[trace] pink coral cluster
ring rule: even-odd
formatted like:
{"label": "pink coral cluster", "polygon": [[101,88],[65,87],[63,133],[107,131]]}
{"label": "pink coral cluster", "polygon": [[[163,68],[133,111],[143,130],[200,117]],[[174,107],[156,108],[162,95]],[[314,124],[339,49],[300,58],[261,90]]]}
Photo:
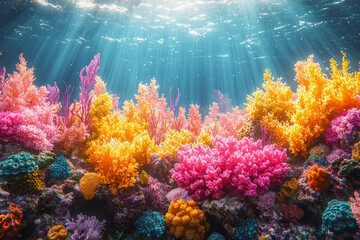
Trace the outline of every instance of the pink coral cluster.
{"label": "pink coral cluster", "polygon": [[13,142],[21,142],[24,146],[40,150],[51,150],[58,138],[57,131],[57,127],[54,123],[55,113],[55,107],[46,101],[48,92],[45,87],[36,87],[33,83],[35,79],[33,75],[34,69],[27,69],[27,63],[21,54],[19,57],[20,62],[17,66],[17,71],[5,78],[3,73],[1,79],[0,106],[1,125],[0,134],[0,138],[6,141]]}
{"label": "pink coral cluster", "polygon": [[188,191],[189,195],[195,200],[203,200],[211,198],[218,199],[226,193],[233,192],[237,194],[241,197],[254,197],[282,181],[285,173],[289,170],[286,163],[286,150],[280,148],[274,145],[268,145],[263,148],[260,140],[256,141],[250,138],[245,138],[240,141],[232,137],[227,138],[220,137],[213,139],[214,148],[212,149],[199,145],[193,148],[184,145],[183,149],[178,151],[178,156],[180,163],[175,165],[175,170],[171,171],[173,179],[177,181],[178,185]]}
{"label": "pink coral cluster", "polygon": [[348,148],[355,143],[358,139],[357,137],[360,131],[360,110],[356,108],[352,108],[341,113],[341,114],[331,121],[331,125],[329,129],[325,131],[325,136],[327,144],[331,145],[334,147],[343,147]]}

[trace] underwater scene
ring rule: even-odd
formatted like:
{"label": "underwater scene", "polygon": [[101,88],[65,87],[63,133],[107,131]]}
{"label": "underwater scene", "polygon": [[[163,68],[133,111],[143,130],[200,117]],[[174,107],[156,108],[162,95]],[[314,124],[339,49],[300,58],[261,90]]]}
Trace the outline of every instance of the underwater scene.
{"label": "underwater scene", "polygon": [[204,240],[343,240],[360,239],[360,1],[355,0],[32,0],[0,0],[0,240]]}

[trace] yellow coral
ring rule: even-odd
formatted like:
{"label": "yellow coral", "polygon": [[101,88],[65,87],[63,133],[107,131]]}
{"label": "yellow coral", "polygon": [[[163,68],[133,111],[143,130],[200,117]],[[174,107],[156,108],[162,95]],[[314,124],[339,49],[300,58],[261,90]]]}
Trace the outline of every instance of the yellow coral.
{"label": "yellow coral", "polygon": [[182,240],[202,240],[204,237],[205,231],[209,229],[209,225],[206,221],[204,212],[200,210],[195,201],[191,200],[186,203],[182,200],[178,200],[177,202],[171,202],[169,207],[168,212],[165,216],[165,221],[171,232],[176,238],[180,238]]}
{"label": "yellow coral", "polygon": [[147,174],[143,169],[140,175],[140,181],[139,179],[140,184],[144,185],[148,185],[148,183],[149,179]]}
{"label": "yellow coral", "polygon": [[259,89],[250,96],[247,97],[248,103],[246,104],[247,108],[246,109],[253,120],[259,119],[261,122],[269,113],[276,117],[277,120],[281,122],[284,121],[288,121],[294,109],[294,104],[292,100],[293,95],[290,88],[283,83],[280,78],[275,81],[272,78],[270,71],[267,69],[264,74],[264,78],[265,82],[263,86],[264,91],[260,90]]}
{"label": "yellow coral", "polygon": [[209,147],[212,148],[213,146],[212,141],[212,137],[208,132],[204,131],[202,131],[198,137],[197,136],[196,142],[195,142],[190,145],[195,146],[196,146],[200,144],[205,147]]}
{"label": "yellow coral", "polygon": [[93,135],[87,145],[87,149],[86,154],[89,156],[87,160],[95,165],[95,171],[101,176],[101,182],[108,185],[114,194],[120,189],[130,187],[134,184],[138,175],[137,171],[138,167],[148,163],[150,158],[150,150],[153,149],[153,143],[148,136],[147,132],[141,124],[135,113],[133,115],[131,104],[129,104],[130,108],[122,115],[111,111],[112,107],[112,98],[106,93],[95,99],[91,110],[92,118],[92,123],[91,128]]}
{"label": "yellow coral", "polygon": [[319,64],[313,62],[313,55],[303,62],[299,62],[295,65],[296,79],[299,85],[297,89],[296,94],[292,94],[289,88],[285,87],[279,80],[276,82],[271,81],[271,76],[266,72],[264,76],[266,82],[264,85],[265,92],[259,91],[255,92],[252,97],[248,97],[248,110],[252,119],[260,119],[263,124],[268,124],[269,131],[273,133],[275,138],[279,144],[289,148],[294,155],[300,155],[304,157],[308,156],[308,149],[316,144],[318,140],[329,126],[331,120],[341,113],[344,110],[359,106],[360,100],[357,95],[360,91],[360,73],[348,73],[349,67],[349,63],[343,53],[342,66],[342,70],[338,69],[336,61],[332,59],[330,60],[331,78],[328,78],[321,70]]}
{"label": "yellow coral", "polygon": [[182,130],[178,132],[174,130],[171,130],[165,134],[165,139],[160,145],[160,146],[155,147],[153,151],[157,154],[162,158],[167,155],[170,155],[172,159],[177,158],[177,152],[181,147],[183,145],[189,144],[191,139],[192,134],[188,131],[186,130]]}
{"label": "yellow coral", "polygon": [[279,191],[277,195],[277,200],[281,202],[285,201],[285,197],[290,197],[298,190],[298,186],[299,184],[296,178],[293,178],[289,181],[287,181],[281,186]]}
{"label": "yellow coral", "polygon": [[67,236],[68,233],[65,226],[61,225],[55,225],[48,231],[47,236],[48,240],[65,240]]}
{"label": "yellow coral", "polygon": [[100,182],[100,176],[96,173],[85,173],[83,177],[80,180],[80,190],[86,200],[90,200],[93,199],[96,190]]}

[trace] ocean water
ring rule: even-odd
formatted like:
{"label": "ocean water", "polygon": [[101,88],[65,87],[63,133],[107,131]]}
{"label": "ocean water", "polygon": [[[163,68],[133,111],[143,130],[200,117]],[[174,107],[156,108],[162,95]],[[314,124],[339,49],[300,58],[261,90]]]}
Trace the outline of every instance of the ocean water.
{"label": "ocean water", "polygon": [[290,85],[295,87],[293,66],[297,61],[304,60],[313,53],[315,61],[321,63],[323,67],[329,67],[329,58],[342,59],[341,50],[346,53],[355,70],[358,66],[359,46],[360,6],[357,0],[336,1],[272,0],[174,1],[169,0],[129,1],[52,1],[42,0],[22,1],[15,0],[0,2],[0,40],[2,55],[0,59],[0,66],[14,66],[20,53],[36,68],[37,84],[52,84],[55,80],[63,90],[63,82],[76,86],[79,82],[78,75],[82,67],[88,63],[96,53],[101,53],[101,64],[99,74],[106,82],[112,93],[116,93],[124,101],[132,98],[140,82],[147,83],[154,77],[160,85],[159,92],[168,97],[170,88],[180,89],[181,94],[180,105],[188,106],[192,103],[207,107],[214,100],[211,96],[212,90],[219,90],[232,100],[233,105],[241,105],[246,101],[246,97],[261,86],[263,73],[266,68],[271,69],[274,77],[281,77]]}
{"label": "ocean water", "polygon": [[[360,0],[64,0],[0,0],[0,240],[100,240],[127,239],[150,240],[211,240],[215,239],[244,240],[341,240],[360,239]],[[329,60],[334,58],[340,70],[346,66],[343,53],[350,62],[348,71],[336,72],[335,65],[331,68]],[[267,68],[272,72],[264,97],[261,92]],[[100,88],[101,83],[95,76],[100,77],[106,85],[106,95]],[[34,72],[24,70],[24,59]],[[304,61],[297,65],[298,81],[294,68],[297,61]],[[279,77],[290,89],[277,82]],[[312,55],[315,64],[305,60]]]}

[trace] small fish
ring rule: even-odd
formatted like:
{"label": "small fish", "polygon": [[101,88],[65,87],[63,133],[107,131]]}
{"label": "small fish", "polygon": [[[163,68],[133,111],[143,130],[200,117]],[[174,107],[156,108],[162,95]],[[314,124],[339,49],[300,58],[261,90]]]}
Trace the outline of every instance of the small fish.
{"label": "small fish", "polygon": [[0,50],[0,55],[1,57],[2,53]]}

